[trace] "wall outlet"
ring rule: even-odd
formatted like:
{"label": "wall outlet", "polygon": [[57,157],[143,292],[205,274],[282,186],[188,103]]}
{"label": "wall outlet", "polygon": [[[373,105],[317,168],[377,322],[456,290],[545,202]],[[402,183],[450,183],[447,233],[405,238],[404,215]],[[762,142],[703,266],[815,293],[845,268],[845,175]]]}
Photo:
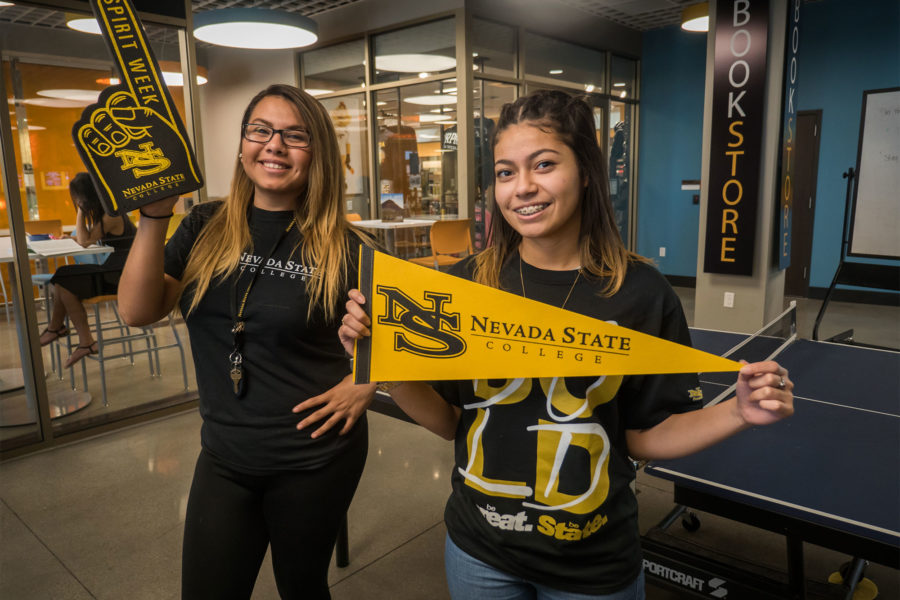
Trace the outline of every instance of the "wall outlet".
{"label": "wall outlet", "polygon": [[659,256],[661,257],[665,257],[666,255],[666,247],[660,247],[659,250]]}
{"label": "wall outlet", "polygon": [[732,292],[724,292],[724,307],[729,308],[733,308],[734,304],[735,294]]}

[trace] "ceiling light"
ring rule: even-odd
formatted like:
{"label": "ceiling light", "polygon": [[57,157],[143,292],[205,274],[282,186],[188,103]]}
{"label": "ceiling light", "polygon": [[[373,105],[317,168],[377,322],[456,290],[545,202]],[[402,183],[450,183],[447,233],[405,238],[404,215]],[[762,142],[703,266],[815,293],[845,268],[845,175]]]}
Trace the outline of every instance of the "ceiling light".
{"label": "ceiling light", "polygon": [[585,91],[589,93],[594,91],[595,87],[593,84],[586,84],[584,87]]}
{"label": "ceiling light", "polygon": [[249,49],[279,49],[296,48],[311,45],[317,41],[317,26],[314,21],[300,14],[256,8],[226,8],[197,13],[194,17],[194,36],[199,40],[216,45]]}
{"label": "ceiling light", "polygon": [[420,122],[440,122],[447,121],[452,119],[452,115],[443,114],[439,115],[433,114],[422,114],[417,117]]}
{"label": "ceiling light", "polygon": [[[183,77],[180,64],[174,61],[159,61],[159,65],[162,72],[164,82],[167,86],[174,87],[183,86]],[[103,77],[95,79],[96,83],[106,86],[115,85],[119,85],[122,81],[117,77]],[[205,85],[208,81],[208,72],[205,67],[198,65],[198,72],[196,77],[198,85]]]}
{"label": "ceiling light", "polygon": [[549,69],[549,74],[554,75],[558,75],[563,73],[564,72],[563,69],[551,69],[550,71]]}
{"label": "ceiling light", "polygon": [[376,104],[376,106],[384,106],[388,104],[386,101],[377,101]]}
{"label": "ceiling light", "polygon": [[334,90],[325,89],[309,88],[302,89],[308,94],[312,96],[316,96],[333,93]]}
{"label": "ceiling light", "polygon": [[[164,81],[167,86],[183,86],[183,75],[180,63],[173,61],[159,61],[158,63],[163,76]],[[198,64],[196,80],[198,85],[203,85],[207,83],[208,70],[204,67]]]}
{"label": "ceiling light", "polygon": [[617,82],[612,85],[615,87],[625,87],[626,85],[626,83],[622,82]]}
{"label": "ceiling light", "polygon": [[687,31],[696,32],[707,32],[709,28],[709,11],[708,2],[702,2],[683,8],[681,16],[681,28]]}
{"label": "ceiling light", "polygon": [[96,102],[100,94],[100,90],[75,89],[48,89],[36,91],[37,95],[47,98],[60,99],[82,102],[86,105]]}
{"label": "ceiling light", "polygon": [[457,103],[457,96],[436,94],[437,95],[431,95],[415,96],[404,99],[404,102],[422,105],[438,105],[453,104]]}
{"label": "ceiling light", "polygon": [[420,72],[418,75],[419,78],[427,78],[429,75],[429,73],[427,72]]}
{"label": "ceiling light", "polygon": [[430,54],[394,54],[388,55],[376,56],[375,63],[376,69],[397,72],[409,73],[436,72],[452,69],[456,67],[456,58]]}
{"label": "ceiling light", "polygon": [[51,98],[43,97],[41,98],[31,98],[20,101],[23,104],[33,106],[59,108],[82,108],[92,103],[91,101],[81,100],[82,101],[59,98]]}
{"label": "ceiling light", "polygon": [[0,7],[12,6],[15,5],[11,2],[0,2]]}
{"label": "ceiling light", "polygon": [[623,90],[620,94],[621,99],[622,98],[625,98],[627,95],[627,91]]}
{"label": "ceiling light", "polygon": [[100,26],[95,18],[76,14],[72,14],[66,13],[66,23],[69,28],[80,32],[99,35],[101,34]]}

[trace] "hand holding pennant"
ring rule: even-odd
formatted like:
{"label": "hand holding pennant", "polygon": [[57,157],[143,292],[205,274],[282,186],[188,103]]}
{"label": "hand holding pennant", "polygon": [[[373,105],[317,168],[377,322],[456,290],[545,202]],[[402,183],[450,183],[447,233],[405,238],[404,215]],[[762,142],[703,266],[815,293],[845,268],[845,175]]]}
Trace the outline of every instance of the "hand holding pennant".
{"label": "hand holding pennant", "polygon": [[182,122],[163,80],[162,75],[130,0],[91,0],[92,9],[122,77],[120,84],[108,87],[102,91],[97,103],[87,106],[72,130],[76,146],[98,189],[106,212],[115,215],[131,211],[158,200],[197,190],[203,186],[202,176]]}
{"label": "hand holding pennant", "polygon": [[361,250],[359,289],[365,297],[371,323],[371,336],[361,336],[355,343],[354,379],[357,384],[373,381],[398,381],[618,375],[733,371],[741,370],[741,363],[599,320],[409,263],[363,246]]}

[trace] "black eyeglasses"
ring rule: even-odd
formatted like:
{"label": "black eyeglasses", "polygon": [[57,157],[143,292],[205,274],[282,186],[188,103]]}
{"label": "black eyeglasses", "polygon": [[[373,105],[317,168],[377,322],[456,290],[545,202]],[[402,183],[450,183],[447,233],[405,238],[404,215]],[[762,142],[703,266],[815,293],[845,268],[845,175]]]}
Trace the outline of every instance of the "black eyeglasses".
{"label": "black eyeglasses", "polygon": [[276,133],[280,134],[283,142],[287,147],[296,148],[306,148],[310,146],[311,140],[310,133],[304,130],[294,129],[276,129],[262,124],[252,123],[244,123],[242,126],[242,134],[245,139],[257,143],[268,143]]}

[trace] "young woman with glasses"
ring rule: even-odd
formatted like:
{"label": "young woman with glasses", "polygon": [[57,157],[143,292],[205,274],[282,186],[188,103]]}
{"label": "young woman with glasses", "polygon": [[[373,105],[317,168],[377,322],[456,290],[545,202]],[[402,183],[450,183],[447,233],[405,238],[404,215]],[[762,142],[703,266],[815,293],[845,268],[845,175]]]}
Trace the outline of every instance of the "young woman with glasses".
{"label": "young woman with glasses", "polygon": [[188,500],[183,549],[182,586],[184,598],[249,598],[268,545],[271,549],[276,582],[282,598],[329,599],[327,571],[338,531],[364,467],[367,451],[366,411],[375,386],[354,386],[349,375],[351,368],[337,336],[342,303],[351,282],[356,282],[358,247],[364,240],[347,222],[344,212],[344,180],[337,140],[327,111],[311,96],[292,86],[273,85],[259,93],[246,108],[240,131],[240,147],[227,200],[196,205],[167,244],[163,241],[175,199],[143,206],[137,238],[123,275],[119,303],[123,318],[136,325],[157,321],[179,303],[190,334],[200,397],[202,446]]}
{"label": "young woman with glasses", "polygon": [[[455,443],[456,466],[452,474],[452,493],[445,510],[445,562],[451,597],[455,600],[484,599],[527,600],[629,600],[645,598],[635,496],[630,486],[636,476],[630,459],[670,458],[695,452],[750,426],[771,423],[793,413],[791,387],[786,371],[773,361],[745,365],[738,374],[737,397],[700,411],[701,393],[697,374],[631,376],[498,379],[436,383],[406,382],[391,389],[394,401],[419,423]],[[614,223],[604,162],[597,142],[592,109],[586,102],[562,92],[544,90],[503,106],[493,139],[495,195],[492,245],[474,258],[457,264],[454,275],[689,346],[689,331],[677,296],[655,267],[625,248]],[[354,289],[339,333],[348,353],[356,340],[369,333],[370,320],[360,306],[366,300]]]}

